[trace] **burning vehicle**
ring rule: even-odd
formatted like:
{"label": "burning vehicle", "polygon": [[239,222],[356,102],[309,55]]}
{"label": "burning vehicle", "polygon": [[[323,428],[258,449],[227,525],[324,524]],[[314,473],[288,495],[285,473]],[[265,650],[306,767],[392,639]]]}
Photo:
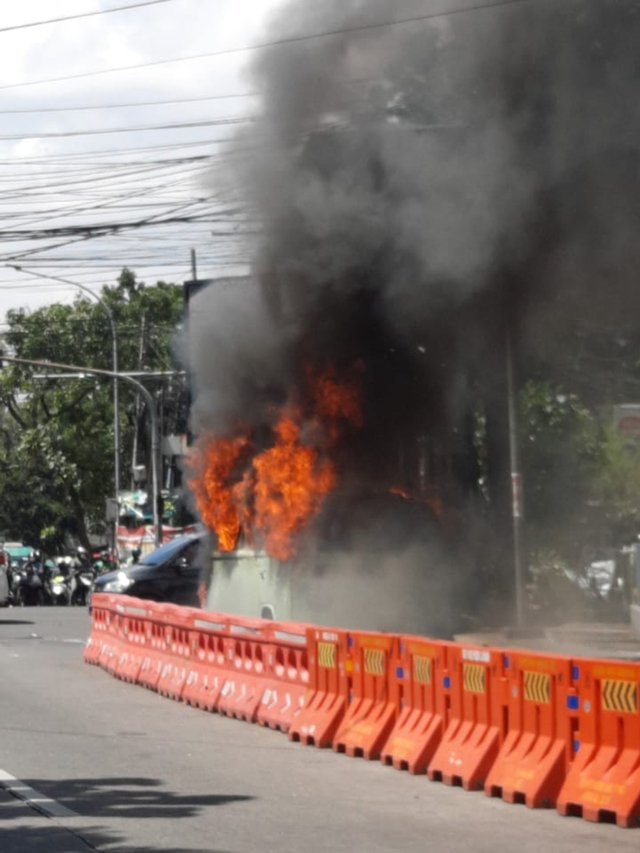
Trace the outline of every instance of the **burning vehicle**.
{"label": "burning vehicle", "polygon": [[[397,628],[409,622],[446,631],[454,619],[446,601],[462,601],[461,574],[453,570],[452,559],[462,559],[464,534],[461,507],[476,497],[478,477],[471,436],[453,431],[443,416],[445,395],[437,402],[437,378],[423,346],[391,341],[385,331],[376,329],[366,294],[357,294],[342,321],[352,326],[345,336],[345,349],[337,363],[328,362],[331,314],[314,322],[302,341],[295,341],[296,354],[280,389],[256,387],[248,410],[254,417],[244,422],[235,419],[226,434],[206,432],[198,439],[189,463],[189,482],[201,520],[216,537],[209,607],[248,615],[309,621],[328,615],[335,624]],[[248,278],[225,291],[202,292],[192,308],[193,317],[209,316],[199,305],[212,298],[233,326],[232,314],[261,304],[262,283]],[[437,584],[424,584],[424,571],[439,566]],[[403,603],[391,606],[384,590],[391,585]],[[427,409],[416,402],[423,387],[431,387]],[[198,339],[196,320],[191,333]],[[465,428],[473,428],[470,413]]]}
{"label": "burning vehicle", "polygon": [[[611,286],[631,300],[637,292],[637,153],[629,149],[637,135],[637,80],[629,72],[636,54],[639,20],[630,3],[517,4],[512,8],[444,10],[410,0],[391,5],[381,0],[335,0],[315,5],[293,0],[274,17],[273,34],[281,44],[257,52],[250,73],[262,96],[262,112],[248,130],[240,130],[211,181],[219,192],[243,203],[248,226],[243,238],[252,261],[249,277],[215,281],[192,301],[187,354],[193,381],[192,431],[197,437],[188,475],[198,513],[217,541],[209,606],[235,612],[364,627],[451,634],[468,614],[503,618],[514,597],[505,351],[508,336],[517,358],[543,363],[547,353],[559,353],[577,309],[596,317],[609,310]],[[299,32],[326,34],[299,40]]]}

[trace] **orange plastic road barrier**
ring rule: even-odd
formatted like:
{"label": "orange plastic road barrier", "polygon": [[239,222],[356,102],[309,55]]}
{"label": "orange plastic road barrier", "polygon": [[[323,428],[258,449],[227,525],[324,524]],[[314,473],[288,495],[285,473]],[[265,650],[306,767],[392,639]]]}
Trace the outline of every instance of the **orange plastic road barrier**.
{"label": "orange plastic road barrier", "polygon": [[573,681],[574,669],[569,658],[509,652],[504,654],[504,665],[508,686],[508,731],[504,742],[486,780],[485,790],[488,795],[499,796],[509,802],[522,802],[531,808],[555,806],[558,795],[566,777],[569,765],[573,758],[574,732],[577,721],[577,712],[570,709],[577,707],[577,693]]}
{"label": "orange plastic road barrier", "polygon": [[289,739],[320,748],[330,746],[334,736],[345,714],[349,699],[351,662],[349,655],[349,635],[345,631],[308,628],[306,632],[306,641],[309,669],[309,690],[304,701],[304,706],[300,713],[294,720],[289,730]]}
{"label": "orange plastic road barrier", "polygon": [[159,617],[165,627],[166,653],[156,686],[156,690],[160,695],[177,700],[181,699],[183,689],[187,679],[188,669],[192,656],[190,629],[191,625],[189,609],[180,607],[170,604],[159,605],[160,610]]}
{"label": "orange plastic road barrier", "polygon": [[117,611],[117,602],[114,600],[115,596],[107,596],[104,605],[107,611],[105,620],[106,630],[101,647],[98,661],[98,665],[113,675],[116,670],[119,658],[125,644],[121,637],[120,628],[120,615]]}
{"label": "orange plastic road barrier", "polygon": [[398,769],[405,769],[414,774],[425,772],[443,736],[447,722],[443,676],[445,660],[445,643],[429,642],[420,637],[402,636],[399,641],[400,647],[400,664],[395,674],[398,681],[398,691],[401,697],[401,712],[388,740],[382,749],[381,761]]}
{"label": "orange plastic road barrier", "polygon": [[121,637],[123,642],[114,674],[116,678],[132,683],[136,682],[142,665],[146,640],[147,623],[146,622],[147,611],[144,601],[133,599],[130,604],[117,606],[121,609]]}
{"label": "orange plastic road barrier", "polygon": [[448,784],[461,784],[466,791],[482,789],[500,748],[506,731],[506,683],[502,653],[484,648],[464,648],[451,644],[446,646],[446,665],[442,677],[449,722],[442,740],[431,761],[428,770],[428,778]]}
{"label": "orange plastic road barrier", "polygon": [[269,649],[269,638],[268,621],[231,616],[229,626],[229,636],[224,639],[224,643],[227,671],[218,700],[217,709],[219,713],[249,721],[254,721],[266,684],[266,672]]}
{"label": "orange plastic road barrier", "polygon": [[294,623],[269,623],[269,630],[271,637],[271,644],[268,656],[268,675],[256,716],[258,723],[287,733],[294,721],[301,713],[309,686],[309,676],[306,643],[306,625]]}
{"label": "orange plastic road barrier", "polygon": [[160,676],[168,658],[168,646],[166,626],[161,620],[160,604],[149,603],[149,622],[147,630],[147,640],[141,666],[137,679],[139,684],[152,690],[156,690]]}
{"label": "orange plastic road barrier", "polygon": [[94,665],[99,665],[99,661],[102,650],[102,646],[109,630],[109,626],[107,622],[110,612],[107,608],[107,596],[103,595],[94,595],[92,605],[92,629],[91,634],[87,642],[83,656],[85,662]]}
{"label": "orange plastic road barrier", "polygon": [[393,728],[400,710],[398,684],[394,674],[399,661],[398,638],[393,635],[364,633],[349,633],[349,655],[352,668],[352,691],[350,704],[333,740],[333,750],[352,756],[360,756],[370,760],[379,758],[383,747]]}
{"label": "orange plastic road barrier", "polygon": [[221,614],[204,613],[200,611],[192,611],[190,633],[193,653],[188,666],[187,679],[182,690],[182,700],[189,705],[208,711],[216,710],[221,690],[226,679],[227,671],[224,643],[224,637],[228,635],[229,617]]}
{"label": "orange plastic road barrier", "polygon": [[640,665],[601,661],[573,660],[574,680],[579,687],[578,730],[575,734],[577,754],[558,797],[558,811],[564,815],[580,815],[588,821],[614,821],[621,827],[637,826],[640,822]]}

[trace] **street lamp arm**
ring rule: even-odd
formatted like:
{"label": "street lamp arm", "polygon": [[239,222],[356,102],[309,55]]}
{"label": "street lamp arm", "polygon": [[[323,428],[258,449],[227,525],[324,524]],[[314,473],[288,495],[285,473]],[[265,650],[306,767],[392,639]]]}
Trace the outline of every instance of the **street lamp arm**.
{"label": "street lamp arm", "polygon": [[111,310],[104,300],[96,292],[86,285],[81,283],[55,276],[46,275],[33,270],[27,269],[19,265],[13,264],[6,264],[7,267],[30,276],[47,280],[57,281],[79,288],[94,298],[103,308],[109,317],[111,323],[112,329],[115,329],[113,314]]}
{"label": "street lamp arm", "polygon": [[143,384],[129,375],[107,370],[75,365],[62,364],[56,362],[15,357],[2,354],[0,360],[12,363],[23,364],[43,368],[55,369],[64,372],[81,373],[121,380],[133,385],[144,398],[150,412],[152,431],[152,446],[151,450],[152,462],[152,499],[153,519],[155,530],[155,543],[158,548],[162,542],[161,521],[158,510],[157,498],[159,493],[158,468],[159,439],[158,426],[158,420],[155,402],[151,394]]}

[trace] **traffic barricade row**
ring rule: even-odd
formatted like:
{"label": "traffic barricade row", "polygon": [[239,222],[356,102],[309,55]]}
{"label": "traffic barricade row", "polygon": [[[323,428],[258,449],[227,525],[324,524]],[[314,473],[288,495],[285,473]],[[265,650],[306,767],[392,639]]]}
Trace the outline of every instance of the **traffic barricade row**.
{"label": "traffic barricade row", "polygon": [[187,704],[288,732],[290,740],[384,763],[417,774],[533,808],[556,807],[560,813],[627,827],[640,825],[640,665],[462,645],[415,636],[355,632],[240,617],[116,596],[94,595],[93,628],[83,657],[121,679],[139,684]]}
{"label": "traffic barricade row", "polygon": [[309,688],[306,625],[207,613],[196,609],[99,593],[92,598],[93,628],[84,653],[85,662],[99,664],[117,678],[140,684],[165,696],[208,711],[213,711],[287,731],[302,709]]}

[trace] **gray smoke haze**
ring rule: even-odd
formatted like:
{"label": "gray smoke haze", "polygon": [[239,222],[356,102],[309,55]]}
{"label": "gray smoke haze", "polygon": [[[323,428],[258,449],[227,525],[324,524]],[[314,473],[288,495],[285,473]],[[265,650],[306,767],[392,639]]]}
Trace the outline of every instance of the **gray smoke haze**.
{"label": "gray smoke haze", "polygon": [[239,424],[269,425],[274,403],[283,403],[303,364],[348,366],[358,357],[365,361],[365,428],[345,451],[345,476],[362,489],[386,481],[416,456],[415,445],[428,434],[453,457],[452,478],[460,496],[472,490],[476,474],[470,446],[469,415],[480,401],[496,400],[495,365],[502,347],[504,317],[512,318],[523,357],[557,347],[578,308],[592,315],[638,307],[639,104],[640,3],[627,0],[535,0],[482,9],[469,2],[387,2],[383,0],[292,0],[273,19],[269,33],[274,39],[431,14],[433,19],[282,45],[262,52],[250,68],[251,81],[266,93],[261,120],[239,138],[233,177],[213,175],[215,182],[239,181],[248,211],[263,223],[251,283],[205,292],[198,303],[199,332],[191,339],[198,394],[193,413],[196,431],[233,432]]}
{"label": "gray smoke haze", "polygon": [[[214,360],[196,357],[201,389],[225,387],[224,405],[231,420],[248,418],[253,389],[288,387],[291,378],[281,370],[304,338],[307,358],[326,348],[323,334],[345,352],[344,338],[364,334],[358,315],[368,310],[390,339],[409,352],[408,360],[418,373],[431,373],[428,335],[471,297],[510,278],[530,298],[540,292],[542,306],[572,283],[587,291],[602,292],[600,276],[614,268],[619,279],[635,269],[636,220],[628,208],[637,205],[638,71],[639,4],[635,2],[531,2],[471,11],[474,4],[461,0],[462,14],[447,14],[449,4],[344,0],[311,4],[300,1],[288,3],[274,19],[270,34],[275,38],[441,12],[431,20],[279,46],[263,53],[250,69],[253,82],[266,92],[263,117],[242,139],[252,153],[235,161],[248,208],[260,217],[265,231],[254,269],[261,286],[237,296],[242,310],[229,309],[227,297],[212,296],[211,336],[225,345]],[[455,341],[446,356],[455,359],[460,348]],[[336,332],[336,312],[341,315],[343,333]],[[313,345],[309,325],[321,333]],[[460,338],[460,328],[451,324],[451,336]],[[333,313],[328,330],[317,328]],[[426,360],[415,347],[427,348]]]}

